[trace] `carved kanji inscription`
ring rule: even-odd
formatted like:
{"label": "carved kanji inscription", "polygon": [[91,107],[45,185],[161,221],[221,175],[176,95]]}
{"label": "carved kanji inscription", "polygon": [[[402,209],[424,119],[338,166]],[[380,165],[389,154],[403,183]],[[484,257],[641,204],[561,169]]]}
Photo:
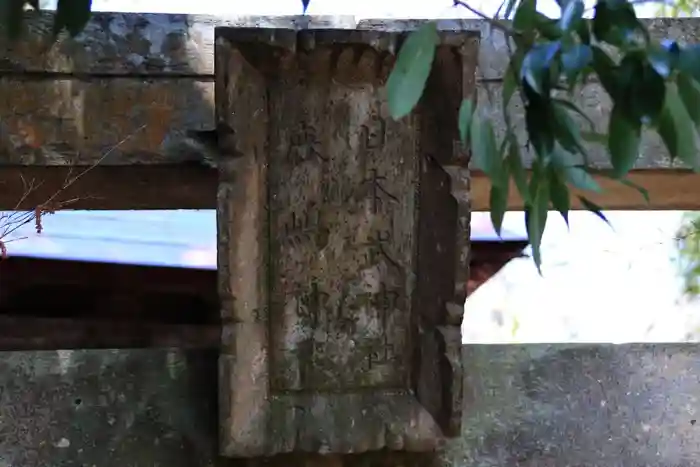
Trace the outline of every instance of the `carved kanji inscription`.
{"label": "carved kanji inscription", "polygon": [[[301,123],[273,136],[269,174],[271,198],[269,204],[270,215],[271,301],[270,306],[271,368],[273,388],[285,391],[350,390],[364,388],[405,388],[407,380],[408,330],[413,284],[415,192],[417,168],[415,133],[410,127],[388,121],[379,91],[372,89],[355,90],[342,84],[331,85],[326,102],[300,97],[314,94],[312,89],[279,87],[270,95],[275,107],[273,115],[282,122],[297,121]],[[394,133],[387,139],[387,129]]]}

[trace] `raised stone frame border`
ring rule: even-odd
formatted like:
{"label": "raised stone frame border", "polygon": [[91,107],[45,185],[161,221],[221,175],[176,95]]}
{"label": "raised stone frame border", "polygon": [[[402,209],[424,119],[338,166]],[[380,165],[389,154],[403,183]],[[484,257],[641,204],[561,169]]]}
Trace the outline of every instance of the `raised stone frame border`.
{"label": "raised stone frame border", "polygon": [[446,436],[457,436],[460,430],[462,390],[460,326],[469,268],[469,159],[458,140],[457,117],[461,98],[475,95],[479,34],[472,31],[439,31],[440,40],[426,92],[411,121],[421,148],[417,152],[417,197],[420,215],[413,219],[416,250],[412,265],[415,278],[409,328],[405,331],[411,345],[410,367],[403,390],[373,388],[347,393],[275,393],[271,388],[269,369],[270,356],[268,243],[270,234],[267,222],[268,152],[267,80],[276,76],[279,60],[294,59],[297,52],[325,46],[368,47],[392,59],[414,22],[402,30],[321,29],[309,30],[217,27],[216,32],[216,110],[223,160],[219,167],[218,216],[219,256],[219,281],[223,328],[220,362],[220,453],[230,457],[251,457],[296,451],[311,452],[355,453],[383,449],[428,452],[439,447]]}

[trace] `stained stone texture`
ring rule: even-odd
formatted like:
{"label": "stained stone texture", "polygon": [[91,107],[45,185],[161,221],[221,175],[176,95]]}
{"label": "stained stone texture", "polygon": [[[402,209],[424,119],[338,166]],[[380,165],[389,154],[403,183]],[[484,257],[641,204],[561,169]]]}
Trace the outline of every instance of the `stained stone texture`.
{"label": "stained stone texture", "polygon": [[0,467],[44,467],[48,466],[151,467],[161,466],[182,467],[206,467],[214,464],[216,453],[216,353],[157,350],[78,350],[74,351],[8,352],[0,353]]}
{"label": "stained stone texture", "polygon": [[218,28],[216,46],[216,93],[223,159],[220,164],[219,213],[219,276],[224,328],[220,363],[221,451],[228,456],[257,456],[288,452],[355,453],[385,448],[408,451],[431,451],[440,444],[444,435],[458,434],[461,404],[461,380],[459,366],[459,323],[450,319],[449,307],[464,300],[468,269],[468,159],[459,145],[456,124],[460,99],[473,93],[477,36],[444,32],[424,101],[416,113],[397,122],[389,118],[384,85],[395,59],[394,52],[406,33],[368,30],[319,30]]}
{"label": "stained stone texture", "polygon": [[0,466],[42,467],[46,466],[153,467],[157,466],[196,467],[541,467],[615,466],[620,467],[694,467],[700,455],[698,382],[700,371],[700,348],[691,344],[577,345],[465,345],[463,352],[466,394],[463,437],[450,441],[443,453],[380,452],[345,455],[288,454],[256,459],[213,459],[216,446],[216,354],[159,350],[8,352],[0,354]]}
{"label": "stained stone texture", "polygon": [[700,348],[692,344],[574,345],[542,345],[469,345],[464,347],[463,359],[466,378],[464,432],[463,438],[453,446],[454,464],[475,467],[570,467],[577,466],[662,467],[688,467],[697,465],[700,454],[700,393],[698,384],[700,377]]}
{"label": "stained stone texture", "polygon": [[214,124],[214,27],[218,25],[257,27],[355,27],[354,17],[239,17],[225,18],[202,15],[99,12],[94,14],[82,33],[74,38],[63,36],[56,42],[52,37],[53,13],[45,12],[28,17],[22,41],[11,42],[0,36],[0,68],[3,92],[0,96],[0,165],[92,165],[99,161],[101,166],[140,164],[149,165],[183,163],[163,150],[161,143],[181,136],[186,130],[211,128]]}
{"label": "stained stone texture", "polygon": [[[226,16],[101,12],[93,15],[84,32],[73,39],[65,37],[49,49],[52,14],[31,15],[23,41],[11,43],[0,37],[0,68],[4,92],[0,98],[0,164],[43,165],[92,164],[99,160],[102,166],[132,164],[169,164],[183,162],[169,158],[161,146],[162,141],[182,137],[184,130],[214,128],[214,27],[232,27],[306,29],[324,28],[399,31],[415,28],[422,21],[380,20],[358,20],[351,16],[266,16]],[[490,89],[498,97],[509,54],[502,34],[483,21],[476,19],[445,19],[438,22],[440,30],[459,32],[479,38],[478,97],[483,105]],[[655,39],[667,37],[689,43],[697,42],[700,18],[676,18],[644,20]],[[668,153],[653,134],[646,134],[644,147],[637,168],[669,168]],[[610,105],[594,83],[577,99],[600,126],[606,123],[597,116],[609,113]],[[483,111],[501,131],[505,125],[497,99]],[[606,166],[607,158],[599,151],[593,151],[591,158],[594,166]],[[514,109],[514,120],[522,120],[522,108]]]}
{"label": "stained stone texture", "polygon": [[[3,74],[3,93],[0,97],[0,164],[43,165],[92,164],[99,160],[102,166],[132,164],[169,164],[182,162],[170,160],[160,146],[164,140],[181,137],[185,130],[214,128],[214,27],[237,27],[308,29],[324,28],[399,31],[413,28],[421,21],[379,20],[358,20],[352,16],[222,17],[200,15],[99,12],[93,15],[83,33],[74,38],[64,37],[50,49],[52,13],[30,16],[22,42],[10,42],[0,37],[0,70]],[[496,96],[509,58],[503,35],[483,21],[475,19],[439,20],[438,28],[480,37],[478,59],[479,97],[482,104],[490,87]],[[699,18],[645,20],[654,38],[667,37],[689,43],[697,42]],[[667,153],[650,134],[637,168],[665,168],[669,167]],[[611,109],[606,99],[597,102],[595,84],[580,98],[584,108],[602,125],[605,121],[594,117]],[[485,112],[501,130],[505,124],[497,101]],[[598,167],[607,163],[600,152],[594,152],[591,158]]]}

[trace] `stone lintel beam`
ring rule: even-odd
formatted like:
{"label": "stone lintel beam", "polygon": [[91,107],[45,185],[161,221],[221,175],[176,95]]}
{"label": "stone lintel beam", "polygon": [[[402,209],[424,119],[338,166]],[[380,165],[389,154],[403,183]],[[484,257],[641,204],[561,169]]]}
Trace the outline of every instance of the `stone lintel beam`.
{"label": "stone lintel beam", "polygon": [[[322,17],[220,17],[200,15],[126,13],[95,13],[83,33],[72,39],[63,37],[54,47],[48,47],[52,13],[29,15],[23,40],[15,43],[0,40],[0,73],[4,91],[0,105],[0,165],[90,165],[99,160],[105,165],[178,163],[163,156],[161,144],[165,138],[181,135],[186,129],[214,128],[214,28],[218,26],[236,28],[334,29],[396,32],[413,28],[422,21],[380,20],[359,20],[350,16]],[[495,96],[495,101],[483,110],[501,129],[504,119],[497,113],[500,84],[508,59],[503,36],[478,19],[439,20],[439,28],[456,36],[480,37],[478,80],[479,101],[485,103],[489,94]],[[696,42],[699,18],[646,20],[654,38],[668,37],[686,42]],[[596,85],[592,83],[579,97],[581,106],[602,126],[610,106]],[[637,169],[670,167],[666,151],[652,135],[648,135]],[[606,167],[605,157],[596,152],[591,158],[596,166]],[[515,101],[512,108],[517,122],[522,113]]]}
{"label": "stone lintel beam", "polygon": [[[163,152],[162,141],[180,136],[188,129],[214,128],[214,30],[216,26],[301,29],[359,29],[373,31],[399,31],[415,27],[420,21],[360,20],[350,17],[219,17],[199,15],[120,13],[95,13],[84,32],[74,39],[62,38],[53,48],[47,48],[52,14],[46,13],[29,17],[24,40],[12,44],[0,39],[0,78],[6,91],[0,101],[0,172],[9,185],[0,187],[0,208],[13,209],[21,196],[22,179],[36,181],[42,192],[64,180],[59,172],[31,166],[89,166],[99,161],[105,172],[93,171],[72,188],[73,208],[130,209],[176,208],[180,207],[215,208],[213,178],[197,168],[182,167],[186,161],[169,159]],[[650,191],[653,204],[646,205],[637,194],[625,187],[612,186],[596,199],[609,209],[699,209],[698,197],[694,195],[700,176],[672,169],[665,149],[654,134],[645,134],[642,153],[632,178]],[[440,20],[441,30],[472,32],[480,36],[477,94],[484,107],[483,112],[502,132],[503,120],[499,113],[500,83],[508,59],[503,37],[479,20]],[[698,18],[646,20],[654,38],[668,37],[689,43],[697,42]],[[609,103],[594,82],[577,97],[579,104],[604,128]],[[477,175],[471,183],[473,210],[488,209],[488,182]],[[134,178],[110,169],[116,165],[163,166],[155,171],[143,166]],[[591,157],[595,167],[606,168],[605,154],[594,150]],[[523,116],[516,98],[510,108],[517,123]],[[521,208],[520,200],[513,197],[510,208]],[[129,193],[124,198],[111,193]],[[679,189],[672,181],[678,176]]]}

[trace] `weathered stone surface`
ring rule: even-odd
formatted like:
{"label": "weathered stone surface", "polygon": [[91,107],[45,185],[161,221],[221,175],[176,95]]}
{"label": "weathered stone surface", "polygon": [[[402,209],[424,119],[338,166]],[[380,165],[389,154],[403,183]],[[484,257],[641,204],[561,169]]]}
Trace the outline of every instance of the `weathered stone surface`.
{"label": "weathered stone surface", "polygon": [[146,81],[139,79],[105,79],[85,81],[66,79],[28,81],[17,79],[5,79],[0,82],[3,90],[0,104],[0,165],[91,165],[99,161],[104,165],[147,164],[165,164],[179,162],[170,160],[160,152],[161,142],[173,129],[198,128],[204,125],[212,125],[213,90],[209,84],[190,79],[163,79],[155,81]]}
{"label": "weathered stone surface", "polygon": [[188,467],[208,467],[216,460],[216,353],[151,349],[147,350],[95,350],[20,352],[3,352],[0,358],[0,466],[44,467],[48,465],[119,467],[127,466],[150,467],[161,465]]}
{"label": "weathered stone surface", "polygon": [[384,85],[395,56],[391,52],[401,34],[363,30],[325,31],[264,30],[223,28],[217,30],[217,113],[223,132],[219,198],[219,271],[224,331],[220,368],[221,450],[227,456],[259,456],[291,451],[349,453],[387,448],[410,451],[431,451],[439,445],[444,434],[457,433],[460,409],[459,330],[448,322],[447,303],[464,299],[468,265],[468,198],[454,199],[449,174],[469,163],[459,147],[456,120],[460,98],[473,92],[477,37],[444,33],[423,105],[413,116],[396,122],[388,118]]}
{"label": "weathered stone surface", "polygon": [[21,41],[10,42],[3,37],[0,41],[0,69],[4,74],[39,73],[59,72],[80,75],[96,74],[118,76],[141,75],[158,77],[169,76],[173,78],[187,76],[191,77],[214,76],[214,28],[218,26],[273,28],[355,28],[356,20],[351,16],[292,16],[284,17],[236,16],[227,17],[202,15],[98,12],[94,14],[82,33],[72,39],[67,36],[62,37],[53,47],[49,47],[52,33],[53,12],[28,13],[24,35]]}
{"label": "weathered stone surface", "polygon": [[[393,19],[357,20],[352,16],[225,16],[137,13],[95,13],[83,32],[74,39],[65,37],[49,50],[47,43],[51,33],[52,13],[31,14],[27,23],[26,39],[15,43],[0,39],[0,70],[4,72],[56,72],[82,74],[132,75],[139,74],[159,76],[214,75],[214,27],[254,27],[258,28],[317,29],[361,29],[399,31],[413,28],[424,20],[397,20]],[[440,30],[479,32],[481,40],[478,78],[493,80],[502,78],[508,61],[508,54],[503,34],[480,19],[443,19],[438,22]],[[656,18],[643,20],[654,38],[659,39],[666,37],[688,43],[698,42],[698,18]]]}
{"label": "weathered stone surface", "polygon": [[696,465],[700,450],[700,434],[698,421],[698,347],[692,344],[565,345],[542,345],[469,345],[464,347],[465,401],[464,436],[454,447],[457,465],[486,467],[538,466],[558,467],[603,465],[664,467]]}
{"label": "weathered stone surface", "polygon": [[163,141],[177,137],[189,129],[213,128],[214,124],[213,81],[214,25],[299,28],[355,27],[353,17],[289,17],[271,18],[251,17],[217,18],[193,15],[99,13],[94,15],[84,32],[74,39],[64,38],[52,47],[48,47],[53,16],[47,13],[33,16],[28,22],[26,38],[14,43],[0,40],[0,69],[6,77],[2,83],[4,91],[0,103],[0,164],[45,165],[91,165],[100,159],[102,165],[149,164],[179,164],[190,161],[174,160],[163,152]]}
{"label": "weathered stone surface", "polygon": [[[400,31],[415,27],[420,21],[378,20],[357,21],[351,16],[327,17],[218,17],[198,15],[96,13],[84,32],[74,39],[63,38],[52,48],[47,47],[52,14],[31,15],[26,38],[13,44],[0,39],[0,70],[8,77],[3,86],[12,91],[3,93],[0,114],[7,126],[0,134],[0,164],[90,164],[99,159],[116,143],[130,136],[142,125],[147,126],[103,161],[103,165],[183,163],[165,157],[160,143],[165,138],[179,137],[186,129],[212,128],[214,124],[213,96],[214,30],[216,26],[295,29],[320,28]],[[500,82],[508,59],[503,36],[481,20],[457,19],[439,21],[440,30],[477,33],[481,36],[478,76],[486,82]],[[688,42],[697,41],[698,19],[648,19],[649,27],[655,37],[672,37]],[[638,168],[668,168],[665,151],[655,158],[657,145],[653,137]],[[498,127],[503,125],[502,116],[494,113]],[[43,144],[43,149],[32,148],[32,144]],[[480,95],[487,89],[480,85]]]}
{"label": "weathered stone surface", "polygon": [[126,350],[10,352],[0,353],[0,465],[44,466],[49,465],[80,465],[152,467],[156,465],[238,467],[425,467],[429,466],[504,467],[555,467],[613,465],[624,467],[694,466],[699,453],[697,374],[699,349],[693,344],[578,345],[543,345],[465,346],[463,350],[466,395],[463,437],[450,441],[442,455],[386,452],[357,455],[312,455],[301,453],[254,459],[213,460],[216,443],[216,356],[208,352],[185,352],[166,350]]}

